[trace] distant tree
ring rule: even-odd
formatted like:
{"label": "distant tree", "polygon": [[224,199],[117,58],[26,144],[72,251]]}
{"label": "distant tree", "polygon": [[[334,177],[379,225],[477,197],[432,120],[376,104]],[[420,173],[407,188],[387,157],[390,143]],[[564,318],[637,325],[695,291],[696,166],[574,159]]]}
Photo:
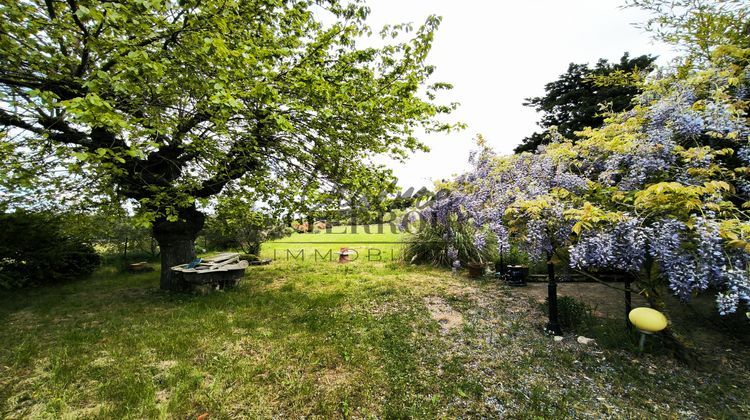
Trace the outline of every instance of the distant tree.
{"label": "distant tree", "polygon": [[256,207],[253,203],[246,203],[241,196],[222,196],[218,201],[215,214],[208,216],[206,233],[214,240],[212,245],[216,248],[236,248],[247,254],[259,256],[263,241],[277,239],[285,235],[281,221],[272,214]]}
{"label": "distant tree", "polygon": [[23,188],[26,199],[41,200],[35,193],[43,182],[50,201],[71,195],[65,180],[93,180],[91,194],[112,193],[135,204],[142,224],[149,224],[161,250],[161,288],[179,290],[185,285],[169,268],[195,258],[194,242],[206,219],[201,207],[229,185],[246,183],[257,199],[280,206],[301,200],[303,194],[335,189],[342,183],[376,185],[381,171],[372,164],[372,155],[387,155],[401,160],[413,151],[427,148],[414,137],[415,129],[447,130],[453,127],[436,119],[455,107],[435,103],[435,91],[451,88],[447,83],[425,84],[434,69],[425,62],[441,18],[430,16],[423,26],[391,25],[381,30],[382,47],[362,47],[359,40],[372,32],[365,22],[370,10],[361,0],[154,1],[25,0],[6,2],[0,8],[0,151],[4,156],[0,171],[0,192]]}
{"label": "distant tree", "polygon": [[555,126],[559,134],[568,139],[576,140],[575,132],[588,127],[597,128],[604,122],[604,111],[619,112],[630,109],[632,98],[640,92],[638,86],[634,81],[634,72],[651,70],[656,57],[648,55],[643,55],[631,59],[626,52],[618,63],[611,63],[604,59],[600,59],[593,69],[586,64],[570,64],[567,71],[556,80],[545,85],[545,96],[527,98],[524,106],[531,107],[543,114],[539,125],[544,131],[534,133],[528,137],[515,149],[516,153],[535,151],[539,145],[546,144],[550,141],[550,129]]}
{"label": "distant tree", "polygon": [[[131,258],[136,258],[140,259],[146,257],[150,258],[157,257],[159,253],[158,247],[154,240],[150,234],[149,229],[138,224],[136,218],[119,208],[113,208],[110,213],[106,214],[99,212],[88,217],[94,225],[100,225],[97,230],[101,233],[99,238],[107,242],[111,248],[110,251],[115,251],[121,257],[123,264],[127,264]],[[107,224],[101,227],[101,223]]]}
{"label": "distant tree", "polygon": [[425,187],[423,187],[416,191],[411,187],[405,191],[400,191],[392,200],[389,210],[399,209],[400,210],[404,210],[419,204],[419,203],[427,200],[433,193]]}

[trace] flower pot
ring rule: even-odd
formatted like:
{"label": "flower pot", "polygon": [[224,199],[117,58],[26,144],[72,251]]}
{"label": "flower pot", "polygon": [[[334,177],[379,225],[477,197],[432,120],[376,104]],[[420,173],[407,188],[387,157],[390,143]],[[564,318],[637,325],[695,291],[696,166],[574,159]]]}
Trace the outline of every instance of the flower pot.
{"label": "flower pot", "polygon": [[467,265],[469,277],[476,278],[480,277],[484,275],[485,269],[485,264],[479,263],[474,263],[472,262]]}
{"label": "flower pot", "polygon": [[526,280],[528,276],[529,272],[529,268],[525,266],[508,266],[508,284],[512,286],[526,286]]}

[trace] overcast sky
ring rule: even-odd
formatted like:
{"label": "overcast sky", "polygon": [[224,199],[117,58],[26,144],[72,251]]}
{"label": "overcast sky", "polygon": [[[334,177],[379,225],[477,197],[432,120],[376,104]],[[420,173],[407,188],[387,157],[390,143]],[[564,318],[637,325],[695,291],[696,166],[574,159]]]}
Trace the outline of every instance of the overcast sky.
{"label": "overcast sky", "polygon": [[435,0],[371,0],[370,24],[376,33],[384,23],[414,22],[416,27],[430,14],[442,15],[443,21],[436,35],[429,60],[437,68],[433,80],[452,83],[455,87],[444,99],[462,103],[454,117],[468,125],[466,130],[446,135],[420,135],[421,139],[431,148],[431,152],[415,154],[404,164],[388,163],[394,169],[402,187],[420,187],[463,171],[476,134],[481,133],[498,153],[510,153],[523,138],[537,129],[536,122],[539,117],[534,110],[523,106],[524,98],[542,95],[546,84],[565,72],[569,63],[595,63],[600,57],[617,61],[626,50],[633,56],[644,54],[660,55],[658,64],[666,64],[675,54],[667,47],[652,41],[649,34],[631,24],[644,22],[648,16],[639,10],[619,8],[624,3],[619,0],[527,0],[523,1]]}

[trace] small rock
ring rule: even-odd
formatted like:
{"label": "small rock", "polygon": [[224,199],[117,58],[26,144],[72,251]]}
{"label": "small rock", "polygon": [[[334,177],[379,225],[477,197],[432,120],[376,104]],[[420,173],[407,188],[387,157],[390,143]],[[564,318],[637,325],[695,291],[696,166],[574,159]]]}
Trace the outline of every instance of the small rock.
{"label": "small rock", "polygon": [[564,336],[554,336],[554,338],[553,338],[555,342],[559,342],[563,341]]}
{"label": "small rock", "polygon": [[579,344],[589,345],[594,344],[595,340],[591,338],[589,338],[582,336],[578,336],[577,340]]}

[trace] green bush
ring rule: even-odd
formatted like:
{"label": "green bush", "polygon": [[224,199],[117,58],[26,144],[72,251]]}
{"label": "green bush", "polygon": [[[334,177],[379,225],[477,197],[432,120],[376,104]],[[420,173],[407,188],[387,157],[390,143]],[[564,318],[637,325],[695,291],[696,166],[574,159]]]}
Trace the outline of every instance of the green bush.
{"label": "green bush", "polygon": [[[206,249],[219,250],[234,249],[246,254],[260,255],[262,243],[271,240],[279,239],[289,235],[296,230],[288,228],[272,215],[255,209],[237,197],[224,197],[217,207],[216,213],[207,218],[202,234]],[[299,225],[299,222],[293,222],[292,227]]]}
{"label": "green bush", "polygon": [[522,265],[526,266],[529,265],[530,259],[528,255],[521,250],[516,246],[511,246],[510,249],[504,251],[504,259],[508,265]]}
{"label": "green bush", "polygon": [[244,254],[240,254],[239,259],[242,260],[246,261],[251,262],[259,261],[259,257],[257,255],[253,254],[242,253]]}
{"label": "green bush", "polygon": [[[585,303],[568,296],[563,296],[557,298],[558,314],[558,320],[562,328],[579,332],[584,332],[593,326],[594,322],[593,311],[591,307]],[[545,313],[549,312],[548,298],[543,305]]]}
{"label": "green bush", "polygon": [[233,232],[228,232],[223,223],[215,217],[208,217],[201,233],[202,245],[207,250],[216,250],[237,249],[241,248],[238,240],[236,236]]}
{"label": "green bush", "polygon": [[100,264],[100,258],[91,245],[75,237],[64,234],[61,217],[46,213],[37,213],[15,212],[0,215],[0,284],[0,288],[15,288],[66,281],[90,274]]}

